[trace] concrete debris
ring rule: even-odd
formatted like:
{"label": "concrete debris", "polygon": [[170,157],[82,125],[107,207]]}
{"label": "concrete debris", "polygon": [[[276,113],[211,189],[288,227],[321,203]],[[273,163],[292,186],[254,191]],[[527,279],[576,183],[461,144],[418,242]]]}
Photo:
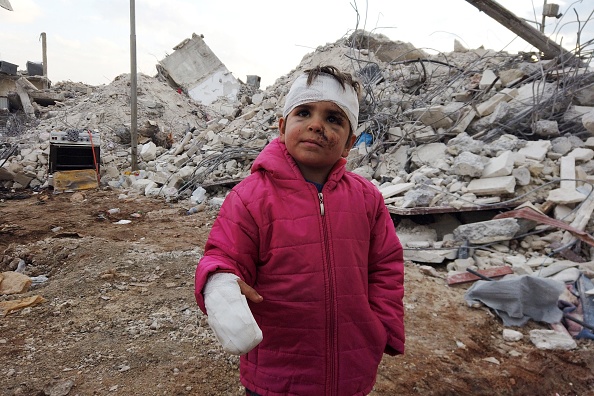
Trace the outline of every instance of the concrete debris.
{"label": "concrete debris", "polygon": [[521,332],[510,329],[504,329],[502,335],[504,340],[508,342],[515,342],[519,341],[523,338],[523,334]]}
{"label": "concrete debris", "polygon": [[[7,189],[46,188],[52,185],[51,165],[64,159],[50,155],[53,137],[74,138],[78,156],[93,142],[82,141],[87,130],[100,135],[100,158],[91,158],[83,165],[100,171],[100,186],[127,190],[166,200],[188,200],[190,208],[200,204],[219,206],[230,188],[249,174],[251,164],[261,150],[278,135],[278,121],[291,81],[306,69],[328,63],[356,75],[363,82],[365,94],[361,102],[359,131],[367,140],[358,142],[348,156],[348,168],[376,184],[398,225],[407,260],[433,265],[447,263],[451,274],[507,266],[519,275],[527,275],[572,257],[583,273],[592,274],[592,250],[585,236],[572,237],[577,229],[586,234],[592,229],[590,196],[594,179],[594,73],[586,66],[564,63],[562,58],[535,61],[526,57],[482,48],[469,50],[456,41],[453,53],[432,55],[384,36],[359,30],[348,36],[320,47],[305,56],[297,67],[262,91],[258,75],[247,76],[247,84],[236,78],[207,46],[203,36],[194,34],[174,48],[174,52],[158,62],[158,76],[138,75],[138,170],[132,170],[130,139],[130,75],[122,74],[107,85],[95,86],[63,81],[44,89],[45,77],[0,73],[0,186]],[[543,216],[562,223],[547,223],[530,219],[493,219],[497,213],[517,207],[530,202]],[[200,191],[201,199],[197,201],[193,192]],[[558,224],[572,225],[570,231]],[[530,231],[524,228],[532,220]]]}
{"label": "concrete debris", "polygon": [[537,348],[545,350],[571,350],[577,348],[577,342],[568,334],[551,330],[536,329],[530,331],[530,340]]}
{"label": "concrete debris", "polygon": [[237,101],[240,88],[240,83],[210,49],[201,36],[194,33],[191,38],[185,40],[181,43],[174,47],[174,52],[159,62],[157,69],[160,76],[166,80],[175,88],[180,88],[193,99],[205,105],[210,105],[219,98],[223,97],[233,102]]}

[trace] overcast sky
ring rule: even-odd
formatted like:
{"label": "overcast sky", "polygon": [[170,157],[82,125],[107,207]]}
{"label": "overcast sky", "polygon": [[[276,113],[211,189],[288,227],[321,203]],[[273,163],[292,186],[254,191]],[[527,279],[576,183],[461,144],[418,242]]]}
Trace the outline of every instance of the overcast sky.
{"label": "overcast sky", "polygon": [[[194,33],[204,35],[205,42],[235,76],[245,82],[247,74],[262,76],[261,88],[265,88],[298,66],[304,55],[325,44],[334,42],[358,28],[383,34],[391,39],[408,42],[427,51],[452,51],[455,37],[468,48],[483,47],[513,53],[532,50],[530,46],[464,0],[306,0],[290,1],[268,0],[256,1],[234,0],[203,1],[193,0],[136,0],[136,39],[138,72],[155,75],[155,64],[173,51],[173,47]],[[16,64],[24,71],[27,61],[42,62],[40,32],[47,34],[48,77],[54,82],[67,80],[95,85],[108,84],[118,75],[130,72],[130,0],[10,0],[14,12],[0,8],[0,60]],[[556,1],[565,15],[562,19],[546,18],[546,33],[569,49],[575,48],[577,36],[576,10],[583,25],[594,8],[594,0]],[[500,0],[499,3],[521,17],[533,21],[541,21],[542,0]],[[590,21],[583,32],[581,42],[594,38],[594,21]]]}

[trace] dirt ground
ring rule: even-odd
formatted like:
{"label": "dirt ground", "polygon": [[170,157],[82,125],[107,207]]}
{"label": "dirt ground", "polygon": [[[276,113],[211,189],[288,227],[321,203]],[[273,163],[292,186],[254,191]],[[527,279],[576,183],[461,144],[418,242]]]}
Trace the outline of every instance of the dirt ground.
{"label": "dirt ground", "polygon": [[[101,189],[59,194],[46,191],[39,194],[0,192],[0,249],[0,272],[15,270],[20,258],[26,262],[25,274],[34,277],[45,275],[49,279],[20,295],[0,296],[0,301],[38,295],[46,299],[44,303],[0,317],[0,395],[242,395],[238,376],[238,358],[222,352],[195,303],[193,295],[194,270],[217,211],[211,207],[192,215],[186,215],[187,205],[132,195],[124,190]],[[530,329],[547,327],[534,321],[519,329],[524,334],[524,340],[513,343],[503,341],[501,320],[485,308],[468,308],[462,296],[469,285],[447,286],[445,279],[424,274],[416,264],[406,262],[406,350],[405,356],[384,356],[373,395],[594,395],[594,343],[579,339],[577,351],[542,351],[534,347],[527,336]],[[119,220],[130,220],[129,224],[116,224]],[[436,267],[444,277],[446,268]],[[110,214],[108,210],[117,208],[119,213]]]}

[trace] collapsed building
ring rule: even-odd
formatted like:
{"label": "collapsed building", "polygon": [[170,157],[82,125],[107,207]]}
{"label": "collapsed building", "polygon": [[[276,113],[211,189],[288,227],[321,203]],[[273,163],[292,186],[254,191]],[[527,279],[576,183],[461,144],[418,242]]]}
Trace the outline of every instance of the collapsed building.
{"label": "collapsed building", "polygon": [[[393,216],[408,259],[421,265],[446,265],[451,284],[480,278],[466,270],[486,271],[491,276],[540,274],[545,266],[548,276],[594,277],[594,240],[588,233],[594,208],[594,73],[584,57],[540,59],[533,54],[514,54],[482,48],[468,49],[456,41],[453,52],[430,55],[407,44],[364,31],[357,31],[306,55],[298,66],[262,91],[257,76],[249,76],[247,85],[233,76],[207,46],[202,36],[194,35],[174,48],[175,52],[159,62],[157,77],[138,76],[138,116],[139,170],[133,172],[130,142],[130,75],[122,74],[108,85],[98,86],[60,82],[50,89],[34,87],[24,91],[32,98],[42,93],[55,99],[34,107],[34,126],[17,132],[0,129],[0,183],[4,189],[49,188],[57,170],[67,170],[70,164],[98,173],[97,184],[170,201],[183,201],[189,206],[221,203],[229,189],[249,174],[251,164],[261,150],[278,135],[278,121],[291,81],[308,68],[327,63],[358,76],[364,88],[359,119],[359,137],[348,158],[348,168],[376,184]],[[62,157],[81,156],[79,164],[51,153],[60,144],[76,147]],[[22,101],[19,111],[26,112]]]}

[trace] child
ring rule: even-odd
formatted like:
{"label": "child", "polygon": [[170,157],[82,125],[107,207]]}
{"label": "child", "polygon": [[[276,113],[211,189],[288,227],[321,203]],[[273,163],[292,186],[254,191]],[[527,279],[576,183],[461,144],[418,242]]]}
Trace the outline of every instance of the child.
{"label": "child", "polygon": [[209,323],[226,351],[240,355],[240,377],[248,395],[366,395],[372,390],[383,352],[392,355],[404,353],[403,251],[383,199],[377,188],[362,177],[345,170],[346,159],[356,138],[359,104],[359,84],[349,75],[329,65],[310,70],[296,79],[287,95],[282,117],[279,121],[279,137],[268,144],[254,162],[251,175],[236,186],[226,198],[206,244],[205,253],[196,270],[195,295],[201,310],[209,316]]}

